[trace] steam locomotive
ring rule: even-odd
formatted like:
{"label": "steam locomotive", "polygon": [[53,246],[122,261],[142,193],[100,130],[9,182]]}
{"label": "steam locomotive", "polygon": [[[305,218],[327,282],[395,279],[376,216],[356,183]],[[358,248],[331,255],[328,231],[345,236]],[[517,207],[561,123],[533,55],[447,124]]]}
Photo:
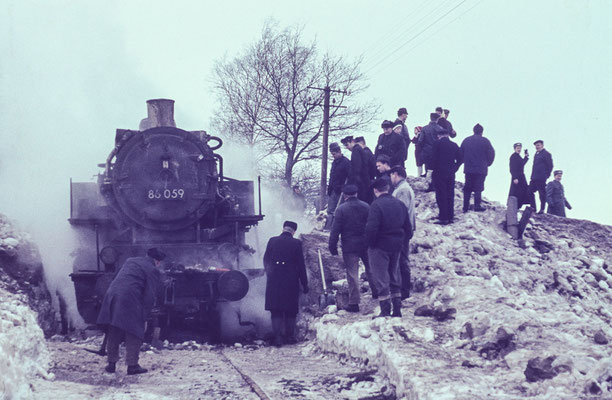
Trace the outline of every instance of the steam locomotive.
{"label": "steam locomotive", "polygon": [[161,338],[180,340],[206,333],[211,339],[218,339],[220,334],[218,303],[241,300],[247,293],[250,279],[263,275],[263,270],[248,264],[254,251],[245,242],[245,233],[264,218],[261,212],[261,192],[258,185],[259,214],[254,211],[254,182],[229,178],[223,174],[223,158],[216,152],[222,145],[222,140],[203,131],[187,131],[177,128],[174,121],[174,101],[167,99],[147,100],[148,117],[142,120],[138,130],[117,129],[114,146],[95,182],[70,182],[70,224],[78,231],[80,246],[74,253],[74,263],[71,278],[74,283],[78,310],[87,324],[95,323],[104,295],[117,271],[128,257],[143,256],[148,248],[157,247],[167,254],[163,267],[164,284],[154,310],[152,325],[161,328]]}

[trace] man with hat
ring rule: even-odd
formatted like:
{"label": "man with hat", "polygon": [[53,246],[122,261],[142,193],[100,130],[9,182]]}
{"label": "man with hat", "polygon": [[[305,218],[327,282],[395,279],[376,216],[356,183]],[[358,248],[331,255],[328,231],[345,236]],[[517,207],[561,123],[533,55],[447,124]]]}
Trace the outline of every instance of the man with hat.
{"label": "man with hat", "polygon": [[433,169],[432,178],[435,191],[435,195],[439,210],[439,221],[434,223],[444,225],[453,223],[454,215],[454,202],[455,174],[462,163],[462,158],[460,150],[456,143],[452,142],[449,138],[451,132],[444,130],[438,133],[438,139],[434,144],[430,161]]}
{"label": "man with hat", "polygon": [[464,164],[465,183],[463,193],[464,193],[463,210],[464,213],[468,212],[472,193],[474,193],[474,211],[483,211],[486,209],[481,205],[482,193],[484,190],[484,184],[488,171],[488,167],[492,165],[495,157],[495,152],[489,140],[483,136],[484,129],[480,124],[476,124],[473,128],[473,135],[464,139],[461,145],[461,154]]}
{"label": "man with hat", "polygon": [[449,122],[450,126],[450,138],[455,138],[457,134],[455,130],[453,129],[452,124],[448,120],[450,112],[450,110],[448,109],[444,109],[443,111],[442,118]]}
{"label": "man with hat", "polygon": [[300,283],[304,294],[308,293],[308,283],[301,241],[293,237],[297,229],[297,223],[290,221],[284,221],[283,230],[279,236],[273,237],[268,241],[263,260],[267,279],[265,297],[265,310],[271,311],[271,319],[274,336],[273,344],[279,348],[283,343],[288,344],[296,343],[295,334],[296,317],[298,312]]}
{"label": "man with hat", "polygon": [[[389,182],[384,179],[378,179],[372,184],[376,200],[374,200],[370,208],[366,225],[366,240],[368,247],[368,255],[373,278],[377,293],[381,311],[379,317],[384,317],[388,316],[401,317],[401,279],[398,262],[404,238],[412,236],[412,229],[406,206],[399,200],[389,194]],[[393,306],[393,312],[391,315],[391,306]]]}
{"label": "man with hat", "polygon": [[161,279],[159,268],[166,255],[156,248],[152,248],[147,251],[146,257],[136,257],[128,258],[111,283],[105,294],[96,323],[106,327],[107,339],[108,364],[104,371],[114,374],[119,356],[119,344],[125,338],[127,375],[146,373],[147,369],[141,367],[138,363],[140,347],[144,339],[145,323],[149,316],[154,304]]}
{"label": "man with hat", "polygon": [[[365,156],[367,163],[368,179],[369,178],[368,184],[375,179],[377,174],[376,165],[376,159],[374,155],[369,147],[367,147],[365,139],[363,136],[355,137],[355,142],[363,148]],[[370,198],[373,196],[369,196],[369,204],[371,202]]]}
{"label": "man with hat", "polygon": [[431,180],[431,175],[433,171],[432,161],[431,159],[434,143],[437,141],[439,132],[443,131],[443,129],[437,122],[441,115],[436,112],[430,114],[430,120],[429,124],[423,127],[419,136],[418,143],[421,149],[421,153],[426,169],[426,173],[429,183],[427,191],[434,191],[433,184]]}
{"label": "man with hat", "polygon": [[363,201],[368,201],[368,187],[369,181],[367,167],[367,161],[366,156],[361,146],[357,145],[353,136],[347,136],[341,140],[341,141],[350,152],[351,150],[350,166],[349,175],[347,179],[347,183],[356,185],[358,189],[358,198]]}
{"label": "man with hat", "polygon": [[[536,140],[534,144],[536,151],[533,162],[531,178],[529,188],[532,193],[538,192],[540,200],[540,209],[537,214],[543,214],[546,201],[546,182],[550,175],[553,169],[553,161],[552,156],[544,147],[543,140]],[[536,207],[535,197],[531,198],[531,206],[535,211]]]}
{"label": "man with hat", "polygon": [[565,211],[565,207],[571,210],[572,208],[570,204],[564,196],[564,188],[561,182],[563,171],[557,169],[554,173],[554,179],[546,185],[546,198],[548,206],[547,213],[562,217],[566,217]]}
{"label": "man with hat", "polygon": [[514,143],[514,151],[510,157],[509,165],[511,176],[511,184],[509,193],[509,197],[511,196],[517,198],[517,208],[520,209],[523,204],[530,204],[532,194],[529,190],[524,171],[524,166],[529,160],[528,150],[524,149],[524,157],[521,157],[522,143]]}
{"label": "man with hat", "polygon": [[[402,156],[403,162],[397,165],[405,166],[405,161],[407,160],[408,150],[411,140],[409,132],[407,127],[405,123],[408,115],[407,109],[402,107],[397,112],[398,117],[394,123],[393,131],[401,136],[404,142],[404,144]],[[399,131],[395,129],[400,129]]]}
{"label": "man with hat", "polygon": [[343,192],[345,201],[337,209],[329,239],[329,250],[332,255],[338,255],[337,245],[340,236],[343,261],[346,269],[349,292],[349,302],[346,310],[350,312],[358,312],[360,300],[359,259],[363,261],[367,277],[372,293],[372,298],[377,298],[376,290],[373,284],[367,253],[365,230],[369,209],[369,205],[357,198],[357,188],[354,184],[345,185]]}
{"label": "man with hat", "polygon": [[393,134],[393,130],[394,124],[390,121],[384,120],[381,125],[383,129],[383,133],[379,136],[377,146],[375,152],[375,156],[377,157],[383,154],[389,156],[391,165],[398,165],[403,162],[404,142],[400,135]]}
{"label": "man with hat", "polygon": [[348,177],[350,169],[350,161],[343,155],[339,144],[334,142],[330,144],[329,149],[333,157],[327,191],[328,198],[327,211],[327,222],[325,228],[327,229],[331,229],[334,213],[339,202],[343,187]]}

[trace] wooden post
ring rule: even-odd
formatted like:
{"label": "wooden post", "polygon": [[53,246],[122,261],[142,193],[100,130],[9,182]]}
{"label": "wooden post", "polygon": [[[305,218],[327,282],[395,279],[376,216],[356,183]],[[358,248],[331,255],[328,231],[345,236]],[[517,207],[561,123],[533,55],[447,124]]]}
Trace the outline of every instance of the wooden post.
{"label": "wooden post", "polygon": [[517,205],[518,201],[517,197],[513,196],[509,196],[508,198],[506,218],[506,228],[507,232],[511,235],[513,239],[518,240],[518,228],[517,209]]}

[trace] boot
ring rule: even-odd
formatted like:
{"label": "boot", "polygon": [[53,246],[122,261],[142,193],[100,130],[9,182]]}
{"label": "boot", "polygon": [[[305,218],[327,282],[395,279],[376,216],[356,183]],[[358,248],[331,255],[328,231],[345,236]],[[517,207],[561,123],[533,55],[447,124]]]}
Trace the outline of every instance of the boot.
{"label": "boot", "polygon": [[463,206],[463,212],[466,213],[469,211],[469,207],[470,203],[471,193],[468,193],[464,191]]}
{"label": "boot", "polygon": [[360,310],[360,308],[358,304],[349,304],[346,308],[345,310],[352,313],[359,312]]}
{"label": "boot", "polygon": [[138,364],[134,365],[132,365],[127,367],[127,375],[133,375],[140,374],[148,372],[148,370],[144,368],[143,368]]}
{"label": "boot", "polygon": [[108,362],[107,366],[105,367],[105,371],[109,373],[115,373],[116,369],[116,362]]}
{"label": "boot", "polygon": [[283,321],[282,317],[272,317],[271,319],[272,323],[273,333],[274,334],[273,345],[277,347],[281,347],[283,343],[282,342],[282,329]]}
{"label": "boot", "polygon": [[295,344],[298,342],[295,338],[295,330],[296,318],[294,317],[286,317],[285,320],[285,333],[286,331],[285,343],[290,344]]}
{"label": "boot", "polygon": [[481,212],[486,210],[485,208],[481,206],[481,201],[482,197],[481,196],[481,192],[475,192],[474,195],[474,203],[475,203],[474,207],[474,211]]}
{"label": "boot", "polygon": [[387,300],[383,300],[379,302],[381,310],[380,314],[374,318],[384,317],[387,317],[391,315],[391,301],[392,300],[388,299]]}
{"label": "boot", "polygon": [[393,308],[393,311],[391,315],[393,317],[402,317],[401,308],[401,298],[399,297],[395,297],[391,299],[391,300]]}

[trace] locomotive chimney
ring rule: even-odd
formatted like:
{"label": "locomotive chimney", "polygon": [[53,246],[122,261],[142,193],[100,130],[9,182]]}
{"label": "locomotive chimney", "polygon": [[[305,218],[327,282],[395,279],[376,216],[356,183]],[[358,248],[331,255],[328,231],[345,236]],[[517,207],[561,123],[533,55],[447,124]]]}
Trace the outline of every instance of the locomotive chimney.
{"label": "locomotive chimney", "polygon": [[168,99],[152,99],[147,101],[147,105],[148,117],[141,121],[139,129],[144,130],[155,127],[163,127],[165,126],[176,127],[174,119],[174,100]]}

